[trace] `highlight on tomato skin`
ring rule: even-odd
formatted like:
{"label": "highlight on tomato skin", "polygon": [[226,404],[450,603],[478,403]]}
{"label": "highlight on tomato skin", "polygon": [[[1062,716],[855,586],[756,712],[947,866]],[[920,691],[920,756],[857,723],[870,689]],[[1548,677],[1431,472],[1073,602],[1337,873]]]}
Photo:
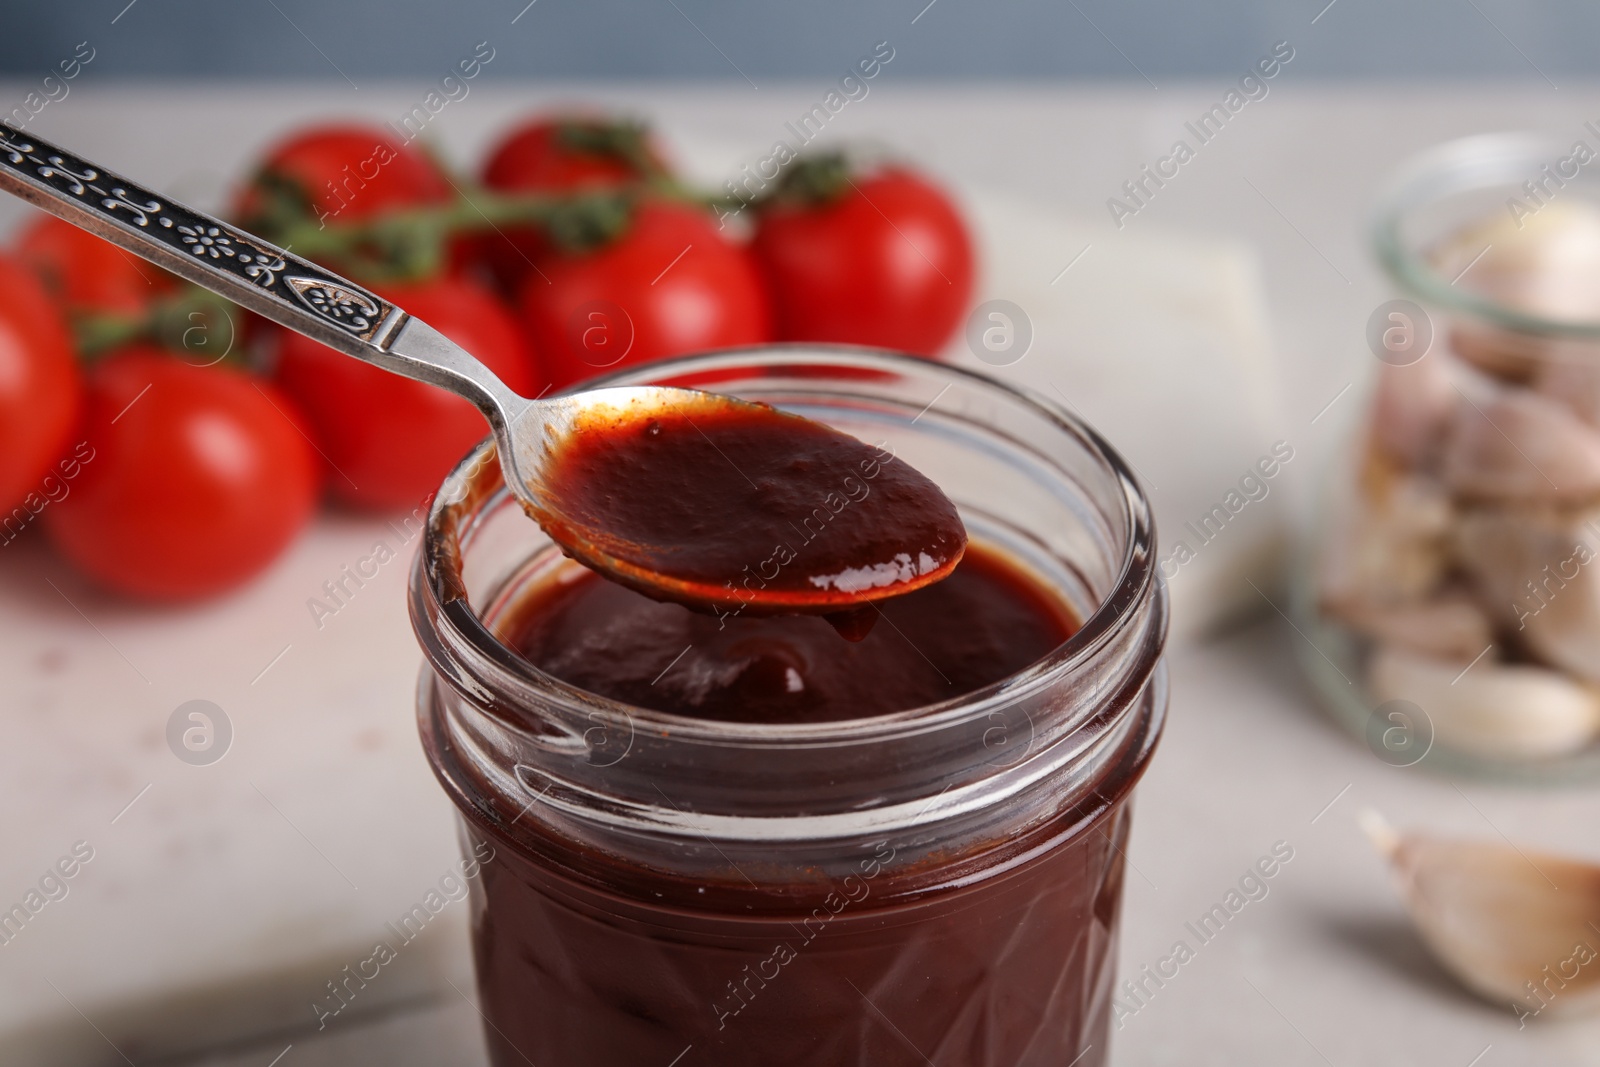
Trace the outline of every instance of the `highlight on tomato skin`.
{"label": "highlight on tomato skin", "polygon": [[47,482],[70,448],[81,405],[81,381],[66,320],[43,284],[16,256],[0,253],[0,290],[6,297],[0,304],[0,542],[9,542],[32,525],[33,516],[45,507],[53,486]]}
{"label": "highlight on tomato skin", "polygon": [[265,570],[304,529],[314,514],[319,485],[318,465],[292,401],[269,383],[226,365],[199,367],[151,345],[134,345],[109,355],[88,370],[82,436],[92,454],[73,480],[70,493],[44,510],[41,519],[53,548],[85,574],[112,591],[143,599],[181,603],[214,596],[240,585]]}

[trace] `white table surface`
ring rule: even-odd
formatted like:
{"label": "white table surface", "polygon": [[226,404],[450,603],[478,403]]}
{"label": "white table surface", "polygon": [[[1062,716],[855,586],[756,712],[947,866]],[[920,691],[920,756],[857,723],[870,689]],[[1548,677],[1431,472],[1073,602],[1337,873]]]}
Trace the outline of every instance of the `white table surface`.
{"label": "white table surface", "polygon": [[[1353,824],[1358,809],[1373,805],[1398,823],[1600,857],[1600,792],[1516,790],[1454,783],[1386,766],[1321,719],[1292,664],[1297,637],[1270,614],[1265,620],[1174,656],[1172,713],[1166,738],[1140,794],[1124,923],[1124,971],[1153,962],[1277,840],[1297,850],[1265,900],[1251,905],[1115,1036],[1118,1064],[1433,1065],[1600,1064],[1600,1023],[1536,1023],[1520,1031],[1512,1014],[1466,997],[1430,961],[1407,926],[1384,871]],[[1377,187],[1396,162],[1427,144],[1469,133],[1529,126],[1575,140],[1596,96],[1582,87],[1333,87],[1297,84],[1291,67],[1126,226],[1184,230],[1249,241],[1263,255],[1275,337],[1281,429],[1310,458],[1339,447],[1373,362],[1362,341],[1367,314],[1389,294],[1364,248],[1364,224]],[[890,67],[867,98],[838,119],[844,135],[894,143],[952,180],[1044,200],[1102,226],[1105,244],[1121,239],[1103,204],[1142,163],[1154,161],[1225,86],[1049,89],[943,88],[895,84]],[[821,91],[813,86],[749,88],[741,83],[698,89],[572,87],[560,92],[484,85],[458,107],[501,119],[550,100],[595,99],[649,112],[674,135],[762,146]],[[333,1064],[481,1063],[476,1016],[466,992],[315,1036],[295,1034],[203,1060],[214,1067]],[[133,120],[157,123],[204,88],[122,90],[86,83],[65,102],[53,133],[98,129],[89,109],[127,120],[130,128],[103,130],[84,148],[114,158],[117,145],[141,136]],[[235,161],[264,131],[216,129],[219,157]],[[1317,484],[1315,462],[1298,463],[1284,475],[1290,492],[1305,499]],[[290,115],[318,100],[318,91],[261,89]],[[326,108],[360,112],[366,100],[342,84],[325,86]],[[219,169],[195,175],[191,198],[214,196]],[[441,140],[468,155],[479,145],[452,143],[452,126],[440,121]],[[352,746],[390,744],[389,737],[351,737]],[[252,725],[268,730],[265,706],[250,711]],[[437,834],[443,812],[423,820]]]}

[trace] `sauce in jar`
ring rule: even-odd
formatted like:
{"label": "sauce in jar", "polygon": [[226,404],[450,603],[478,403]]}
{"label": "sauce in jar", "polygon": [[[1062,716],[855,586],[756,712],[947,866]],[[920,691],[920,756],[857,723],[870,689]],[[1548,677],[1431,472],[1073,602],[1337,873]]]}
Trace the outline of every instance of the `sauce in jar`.
{"label": "sauce in jar", "polygon": [[[1106,1062],[1130,798],[1165,721],[1165,608],[1148,509],[1128,468],[1087,428],[1041,401],[928,362],[846,352],[786,380],[795,350],[753,354],[746,376],[724,374],[736,353],[651,369],[667,376],[704,365],[730,390],[802,405],[873,440],[879,426],[981,524],[946,578],[869,605],[871,632],[847,642],[821,616],[692,611],[602,580],[547,546],[528,552],[524,520],[491,466],[465,461],[435,507],[412,589],[412,615],[429,663],[418,702],[425,751],[460,812],[466,851],[490,856],[471,885],[473,951],[493,1067],[920,1067],[1100,1067]],[[929,413],[929,399],[958,384],[962,403]]]}
{"label": "sauce in jar", "polygon": [[[476,952],[496,1065],[529,1060],[558,1067],[631,1067],[688,1048],[679,1066],[760,1064],[982,1067],[1064,1064],[1094,1041],[1084,1027],[1083,1006],[1098,998],[1122,876],[1120,808],[1095,833],[1064,843],[1079,823],[1111,811],[1116,784],[1102,796],[1020,837],[988,841],[964,853],[917,857],[891,837],[874,843],[842,878],[800,864],[768,863],[758,873],[739,864],[692,880],[640,869],[594,850],[485,821],[471,831],[499,857],[483,869]],[[628,704],[695,718],[762,723],[817,723],[897,712],[963,696],[1024,669],[1067,639],[1077,627],[1068,607],[1004,554],[978,543],[945,580],[881,604],[881,624],[859,643],[844,641],[822,619],[800,616],[718,618],[645,598],[566,560],[509,607],[499,626],[503,639],[535,665],[571,684]],[[885,751],[876,772],[888,780],[915,773]]]}
{"label": "sauce in jar", "polygon": [[1129,812],[1122,800],[1139,767],[1129,760],[1116,767],[1102,794],[1024,836],[990,842],[986,849],[919,859],[906,842],[887,838],[862,851],[851,872],[830,878],[799,863],[785,871],[730,867],[721,878],[691,881],[614,862],[611,858],[475,822],[468,831],[474,847],[494,847],[496,860],[484,866],[473,934],[480,998],[493,1067],[634,1067],[639,1063],[700,1067],[1087,1067],[1105,1065]]}
{"label": "sauce in jar", "polygon": [[500,627],[504,639],[531,663],[570,684],[623,703],[695,718],[768,723],[824,722],[894,712],[956,698],[1000,680],[1034,662],[1067,639],[1077,626],[1066,606],[998,552],[974,545],[948,578],[874,606],[880,621],[861,641],[844,642],[824,620],[810,616],[716,617],[648,599],[570,562],[520,601]]}

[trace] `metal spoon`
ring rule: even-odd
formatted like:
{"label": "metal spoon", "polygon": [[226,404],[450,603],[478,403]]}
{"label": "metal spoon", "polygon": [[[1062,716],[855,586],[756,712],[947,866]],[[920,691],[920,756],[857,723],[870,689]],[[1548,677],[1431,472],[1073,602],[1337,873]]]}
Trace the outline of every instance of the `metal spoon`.
{"label": "metal spoon", "polygon": [[[656,413],[725,411],[777,414],[764,406],[695,390],[664,387],[605,388],[545,399],[529,399],[513,392],[481,362],[432,327],[362,287],[235,227],[182,205],[35,136],[0,123],[0,187],[147,260],[345,354],[464,396],[482,412],[492,428],[505,481],[529,513],[568,554],[605,575],[653,596],[719,610],[835,612],[916,588],[946,576],[959,560],[966,540],[953,506],[926,478],[900,463],[895,477],[922,495],[909,504],[906,492],[874,494],[873,518],[893,528],[928,530],[927,504],[949,513],[939,537],[893,546],[874,545],[874,557],[847,560],[849,572],[888,575],[883,581],[840,594],[840,584],[760,584],[736,578],[772,558],[731,550],[711,568],[717,579],[709,583],[703,545],[697,574],[673,573],[682,548],[659,530],[600,528],[594,510],[551,488],[572,445],[587,431]],[[832,443],[851,464],[884,463],[883,454],[849,436],[826,430],[840,440]],[[790,471],[784,489],[792,499],[816,488],[817,499],[837,490],[837,480],[812,486]]]}

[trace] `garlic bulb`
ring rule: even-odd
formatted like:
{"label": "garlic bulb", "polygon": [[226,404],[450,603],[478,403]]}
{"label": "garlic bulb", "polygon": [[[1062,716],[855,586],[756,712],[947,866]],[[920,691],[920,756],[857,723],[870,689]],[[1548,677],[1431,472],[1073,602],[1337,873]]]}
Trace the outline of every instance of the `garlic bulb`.
{"label": "garlic bulb", "polygon": [[1427,946],[1447,969],[1469,989],[1495,1004],[1509,1004],[1522,1020],[1539,1015],[1576,1015],[1600,1010],[1600,866],[1534,853],[1497,843],[1457,841],[1397,832],[1373,811],[1361,815],[1362,827],[1390,864],[1408,910]]}
{"label": "garlic bulb", "polygon": [[1389,645],[1376,648],[1369,667],[1369,692],[1375,701],[1405,700],[1419,706],[1431,722],[1435,739],[1448,748],[1492,758],[1535,758],[1571,752],[1586,746],[1600,733],[1600,693],[1556,671],[1539,667],[1499,663],[1485,657],[1481,662],[1441,660]]}

